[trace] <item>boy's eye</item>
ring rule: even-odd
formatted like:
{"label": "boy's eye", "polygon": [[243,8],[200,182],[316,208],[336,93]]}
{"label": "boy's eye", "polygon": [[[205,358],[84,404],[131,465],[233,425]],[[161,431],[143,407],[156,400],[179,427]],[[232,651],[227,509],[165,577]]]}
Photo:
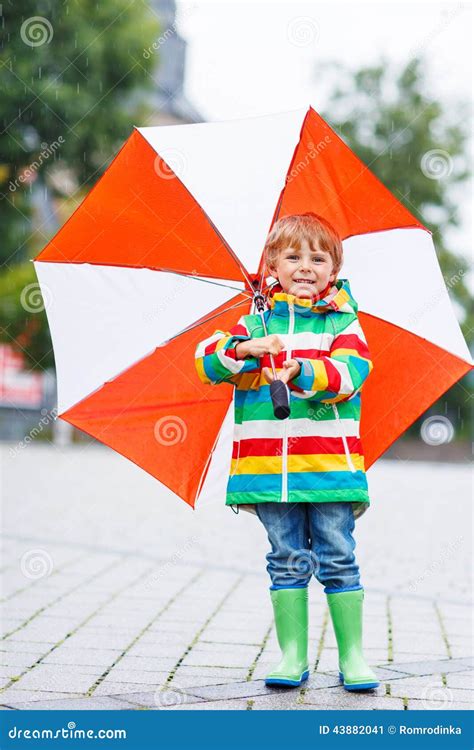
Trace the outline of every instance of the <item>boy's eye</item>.
{"label": "boy's eye", "polygon": [[[324,258],[320,257],[315,257],[317,258],[313,258],[314,261],[319,262],[324,262]],[[288,259],[297,259],[298,257],[299,256],[294,254],[286,257],[288,257]]]}

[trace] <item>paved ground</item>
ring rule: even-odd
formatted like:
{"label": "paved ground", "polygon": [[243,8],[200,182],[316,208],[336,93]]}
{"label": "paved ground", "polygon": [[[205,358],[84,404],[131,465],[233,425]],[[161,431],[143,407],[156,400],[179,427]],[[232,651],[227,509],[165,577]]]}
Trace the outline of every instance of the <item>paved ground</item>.
{"label": "paved ground", "polygon": [[0,703],[4,709],[49,708],[202,710],[207,709],[397,709],[401,710],[472,709],[472,581],[467,577],[472,565],[470,466],[459,464],[380,460],[368,473],[372,507],[356,524],[357,556],[365,589],[365,654],[383,683],[375,692],[349,694],[337,682],[337,650],[321,585],[314,579],[310,588],[310,680],[302,689],[266,688],[262,678],[278,658],[264,557],[268,547],[265,532],[255,517],[245,513],[236,515],[222,504],[208,505],[194,511],[162,489],[157,482],[126,460],[101,446],[59,448],[32,444],[22,449],[6,444],[0,447],[2,463],[3,594],[5,602],[2,625]]}

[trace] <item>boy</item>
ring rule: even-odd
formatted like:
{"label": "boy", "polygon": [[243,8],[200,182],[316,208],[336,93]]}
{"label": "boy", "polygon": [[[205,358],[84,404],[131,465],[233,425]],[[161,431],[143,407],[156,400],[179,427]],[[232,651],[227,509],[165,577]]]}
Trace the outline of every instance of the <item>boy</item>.
{"label": "boy", "polygon": [[[196,368],[203,383],[232,382],[235,386],[235,430],[226,504],[252,508],[265,528],[272,549],[266,556],[277,635],[282,654],[279,664],[266,676],[266,684],[299,686],[308,676],[308,585],[313,574],[324,586],[338,647],[340,680],[348,691],[378,687],[379,682],[362,655],[362,607],[364,595],[354,554],[355,542],[352,534],[356,520],[370,505],[360,434],[360,389],[373,367],[348,280],[336,280],[344,258],[340,237],[329,222],[313,213],[280,218],[269,233],[264,250],[266,269],[279,281],[268,296],[268,310],[264,313],[268,336],[264,332],[259,315],[244,315],[229,332],[217,331],[196,347]],[[273,355],[277,377],[288,384],[291,413],[286,421],[275,418],[269,391],[272,377],[269,354]]]}

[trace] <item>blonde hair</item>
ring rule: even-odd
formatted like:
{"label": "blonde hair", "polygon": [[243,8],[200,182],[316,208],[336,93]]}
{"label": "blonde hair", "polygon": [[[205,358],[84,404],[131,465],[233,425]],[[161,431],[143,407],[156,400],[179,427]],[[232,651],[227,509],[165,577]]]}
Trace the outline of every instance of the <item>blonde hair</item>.
{"label": "blonde hair", "polygon": [[270,266],[275,267],[281,251],[289,247],[300,249],[302,240],[306,238],[310,247],[313,251],[322,250],[329,254],[333,263],[333,273],[337,275],[343,265],[343,250],[341,238],[330,222],[323,217],[312,212],[308,212],[303,214],[286,216],[276,222],[269,233],[267,237],[264,249],[264,258],[266,266],[270,272]]}

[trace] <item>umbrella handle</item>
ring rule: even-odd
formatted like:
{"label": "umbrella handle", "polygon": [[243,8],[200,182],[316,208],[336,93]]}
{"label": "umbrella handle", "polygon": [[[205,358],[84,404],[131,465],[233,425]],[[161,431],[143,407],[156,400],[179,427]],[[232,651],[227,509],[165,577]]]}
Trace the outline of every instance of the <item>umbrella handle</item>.
{"label": "umbrella handle", "polygon": [[[290,392],[287,384],[282,381],[277,379],[277,375],[273,357],[270,353],[270,359],[273,376],[273,380],[270,386],[270,391],[275,417],[282,420],[287,418],[290,414]],[[265,335],[269,335],[264,315],[265,299],[262,294],[256,293],[254,300],[256,307],[259,312]]]}
{"label": "umbrella handle", "polygon": [[287,384],[280,380],[276,379],[270,384],[270,393],[273,405],[274,413],[275,417],[282,420],[287,418],[290,414],[290,407],[289,402],[290,393]]}

